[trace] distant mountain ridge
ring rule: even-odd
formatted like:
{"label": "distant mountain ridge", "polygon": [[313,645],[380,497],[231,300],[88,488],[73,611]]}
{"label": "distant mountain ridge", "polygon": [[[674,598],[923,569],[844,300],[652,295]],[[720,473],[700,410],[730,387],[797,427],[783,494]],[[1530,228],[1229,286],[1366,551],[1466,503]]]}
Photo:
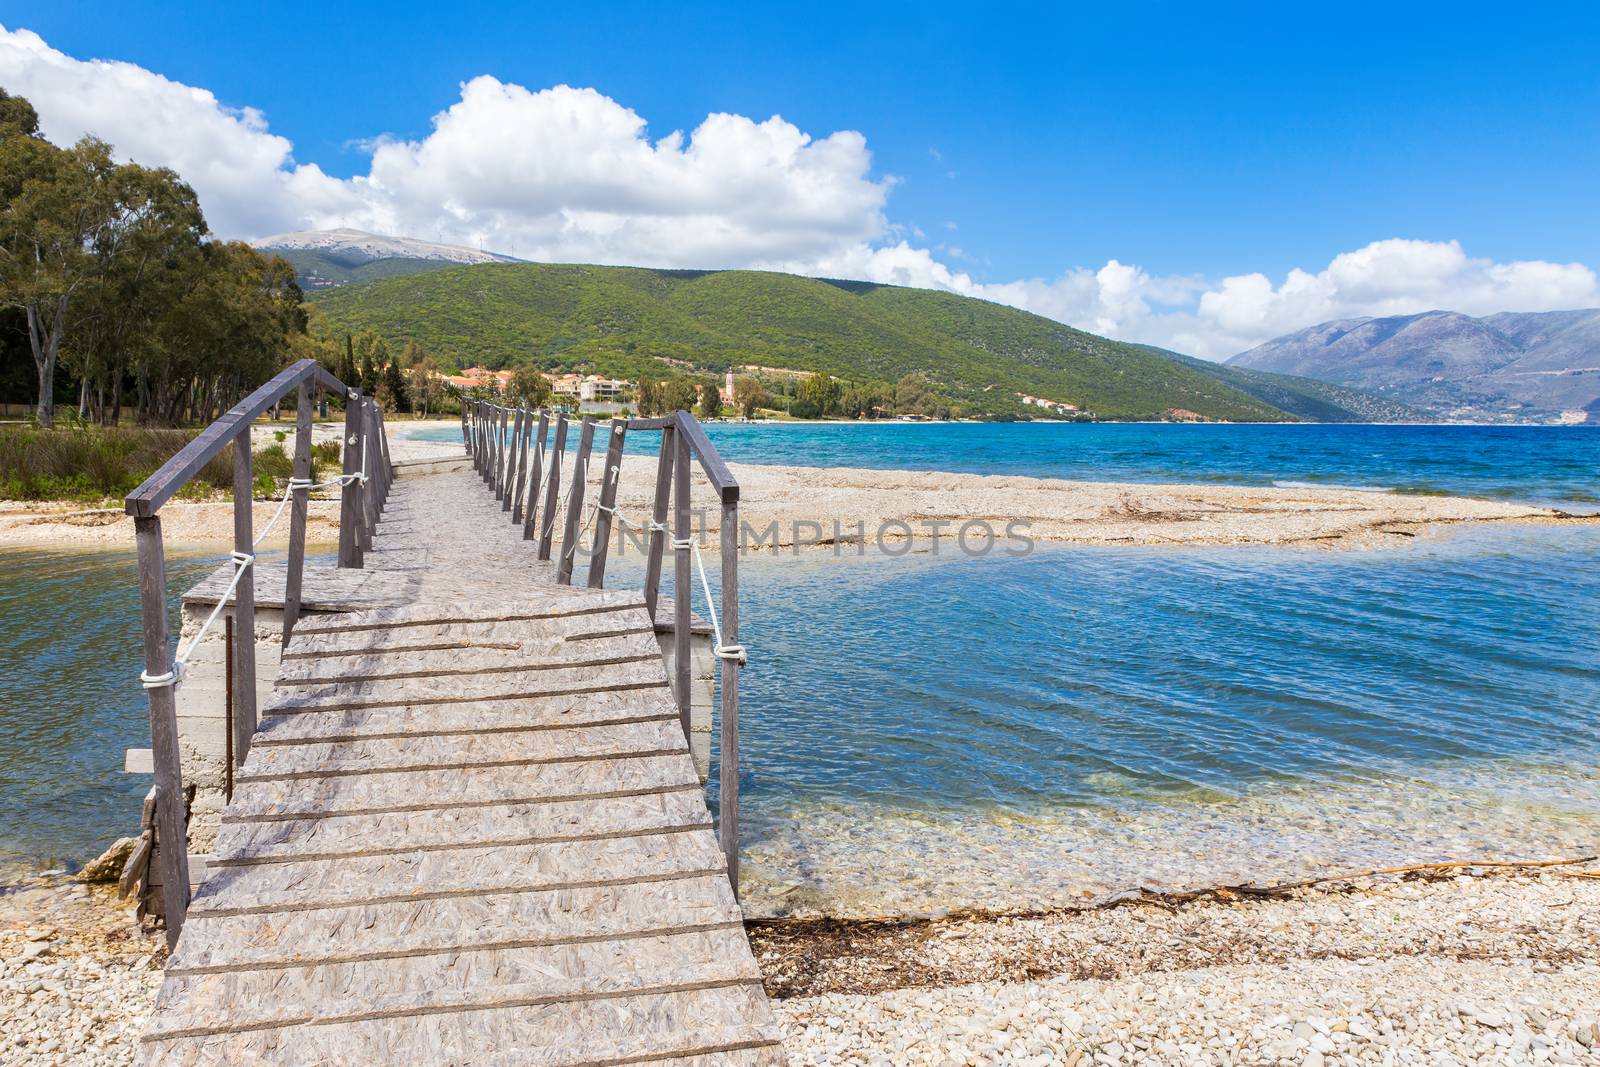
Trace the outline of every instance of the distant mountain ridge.
{"label": "distant mountain ridge", "polygon": [[1140,345],[1226,384],[1305,421],[1328,423],[1378,423],[1435,421],[1429,413],[1375,393],[1305,377],[1225,365],[1153,346]]}
{"label": "distant mountain ridge", "polygon": [[278,255],[292,263],[304,288],[314,290],[462,265],[518,262],[514,258],[476,249],[410,238],[379,235],[344,227],[332,230],[300,231],[265,237],[252,242],[255,247]]}
{"label": "distant mountain ridge", "polygon": [[1228,359],[1227,366],[1308,377],[1371,391],[1447,418],[1554,419],[1565,413],[1571,422],[1583,411],[1591,421],[1600,421],[1600,308],[1565,311],[1512,312],[1476,317],[1448,311],[1431,311],[1413,315],[1338,320],[1322,323],[1275,339]]}

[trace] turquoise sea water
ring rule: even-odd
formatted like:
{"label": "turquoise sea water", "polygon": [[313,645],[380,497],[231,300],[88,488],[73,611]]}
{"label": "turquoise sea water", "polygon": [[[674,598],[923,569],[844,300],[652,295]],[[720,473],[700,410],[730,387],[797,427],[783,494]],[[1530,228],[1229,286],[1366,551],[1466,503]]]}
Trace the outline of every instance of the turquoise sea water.
{"label": "turquoise sea water", "polygon": [[[756,912],[920,912],[958,905],[1009,907],[1056,903],[1146,885],[1190,885],[1410,860],[1574,854],[1600,846],[1600,525],[1486,525],[1381,551],[1343,552],[1233,548],[1042,547],[1026,558],[750,556],[741,567],[742,637],[753,657],[742,677],[746,898]],[[0,865],[81,860],[133,823],[144,780],[119,775],[123,748],[148,744],[143,693],[138,686],[137,601],[128,554],[0,552]],[[1462,455],[1455,474],[1519,499],[1596,494],[1590,430],[1525,434],[1517,457],[1451,429],[1449,438],[1407,448]],[[879,466],[915,466],[914,435],[977,433],[999,452],[1096,427],[719,427],[719,444],[736,459],[795,460],[770,442],[788,433],[816,434],[859,465],[864,445],[882,441]],[[1334,482],[1376,483],[1381,440],[1363,449],[1345,438]],[[1157,437],[1161,457],[1183,455],[1192,427],[1121,427]],[[174,594],[216,559],[171,560]],[[632,557],[616,563],[617,585],[638,567]]]}
{"label": "turquoise sea water", "polygon": [[[727,461],[784,465],[954,471],[1130,482],[1216,482],[1253,485],[1295,484],[1450,493],[1553,503],[1590,511],[1600,499],[1600,427],[1351,425],[1034,423],[1022,424],[780,423],[768,424],[713,423],[706,432]],[[629,447],[641,451],[656,447],[658,436],[641,433]],[[459,440],[459,433],[448,428],[424,431],[424,439]]]}

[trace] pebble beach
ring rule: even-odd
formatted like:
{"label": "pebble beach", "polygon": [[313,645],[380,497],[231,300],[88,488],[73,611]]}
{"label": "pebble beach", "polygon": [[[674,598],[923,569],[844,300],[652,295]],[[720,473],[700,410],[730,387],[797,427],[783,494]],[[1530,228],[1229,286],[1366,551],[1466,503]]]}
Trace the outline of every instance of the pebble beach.
{"label": "pebble beach", "polygon": [[[1022,916],[968,916],[928,922],[848,923],[806,921],[753,924],[752,941],[794,1065],[1141,1065],[1206,1065],[1600,1064],[1600,864],[1568,868],[1336,882],[1259,900],[1222,891],[1183,903],[1160,900]],[[19,1066],[132,1063],[143,1020],[159,984],[165,943],[110,892],[57,875],[31,881],[0,898],[0,1062]]]}

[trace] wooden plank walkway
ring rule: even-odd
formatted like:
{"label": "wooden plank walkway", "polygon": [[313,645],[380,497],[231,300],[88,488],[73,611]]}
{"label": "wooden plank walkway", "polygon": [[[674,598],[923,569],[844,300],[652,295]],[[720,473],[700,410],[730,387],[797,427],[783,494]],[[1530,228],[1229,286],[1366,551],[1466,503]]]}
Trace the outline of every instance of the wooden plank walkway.
{"label": "wooden plank walkway", "polygon": [[637,594],[558,587],[477,476],[466,469],[397,480],[367,559],[368,569],[405,572],[416,599],[406,606],[305,617],[286,648],[277,685],[221,823],[215,858],[193,900],[140,1052],[145,1063],[418,1064],[525,1064],[566,1067],[606,1064],[779,1064],[783,1053],[642,600]]}

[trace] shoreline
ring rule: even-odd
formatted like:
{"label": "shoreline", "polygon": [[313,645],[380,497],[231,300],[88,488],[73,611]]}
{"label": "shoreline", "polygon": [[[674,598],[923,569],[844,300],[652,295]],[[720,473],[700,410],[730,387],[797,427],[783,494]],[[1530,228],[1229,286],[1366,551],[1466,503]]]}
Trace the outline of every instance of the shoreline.
{"label": "shoreline", "polygon": [[[1600,515],[1573,515],[1554,508],[1460,496],[1421,495],[1361,489],[1185,483],[1098,482],[1026,476],[863,468],[731,464],[741,486],[741,519],[748,551],[882,547],[911,541],[934,545],[959,541],[964,523],[985,523],[1003,539],[1009,522],[1024,523],[1028,539],[1056,544],[1115,546],[1275,546],[1305,548],[1369,549],[1445,535],[1461,524],[1499,522],[1562,524],[1600,524]],[[132,547],[132,523],[117,506],[93,507],[71,503],[0,501],[0,547]],[[231,502],[171,502],[162,509],[169,546],[226,550],[232,539]],[[458,424],[434,420],[393,426],[390,450],[395,463],[464,457],[460,443],[418,440],[417,433]],[[617,505],[637,523],[649,513],[656,460],[651,455],[625,455]],[[336,544],[338,501],[326,496],[311,501],[307,543],[317,546]],[[719,511],[709,486],[696,478],[693,491],[704,534],[716,534]],[[270,518],[273,501],[254,504],[258,529]],[[316,436],[334,436],[339,428],[330,423],[317,425]],[[258,439],[270,442],[277,427],[257,426]]]}
{"label": "shoreline", "polygon": [[[1600,1059],[1600,874],[1592,860],[1585,865],[1544,869],[1432,871],[1353,877],[1256,896],[1222,888],[1190,899],[1151,898],[1021,915],[969,914],[931,920],[882,922],[790,921],[745,923],[792,1064],[880,1063],[945,1065],[995,1061],[1038,1064],[1221,1063],[1284,1062],[1305,1065],[1422,1061],[1445,1051],[1457,1061],[1587,1063]],[[0,1043],[9,1064],[128,1064],[162,978],[164,940],[109,889],[43,876],[0,897]]]}

